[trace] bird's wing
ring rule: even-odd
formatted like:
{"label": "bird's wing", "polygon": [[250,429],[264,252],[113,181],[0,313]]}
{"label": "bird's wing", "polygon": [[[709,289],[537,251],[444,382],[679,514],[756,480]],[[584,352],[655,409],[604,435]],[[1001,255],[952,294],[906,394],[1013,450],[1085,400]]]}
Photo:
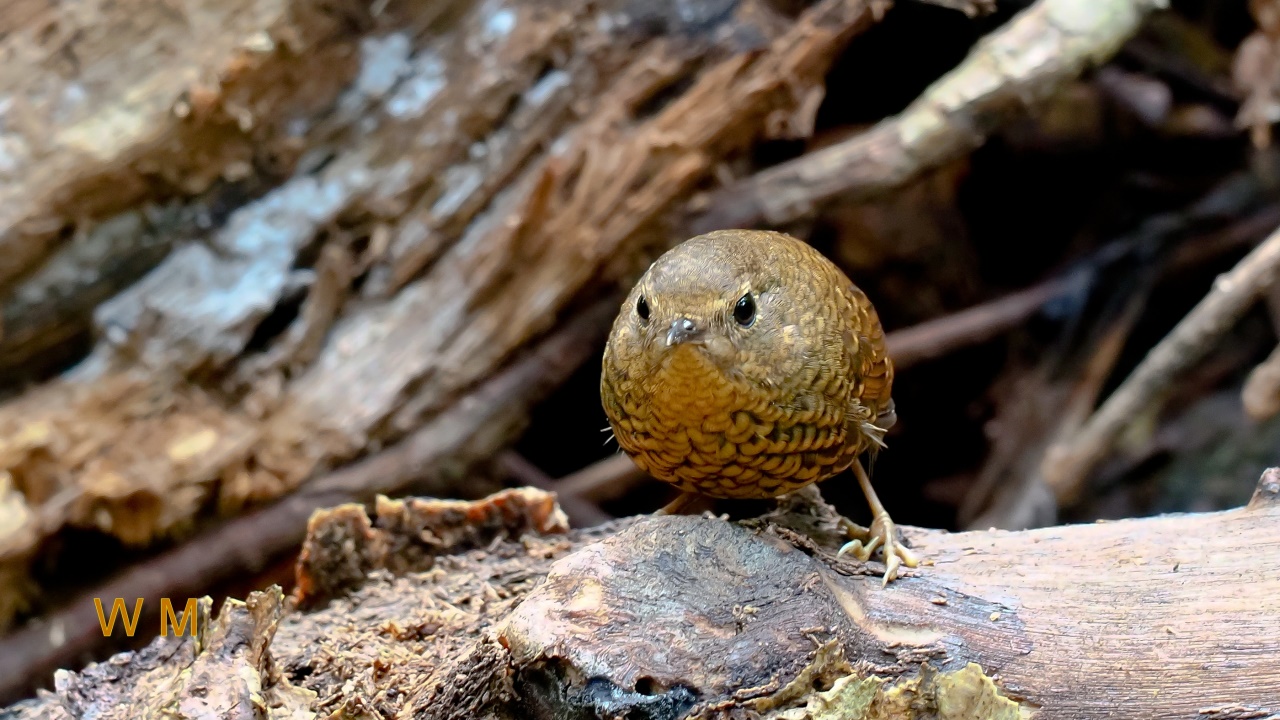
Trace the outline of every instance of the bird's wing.
{"label": "bird's wing", "polygon": [[853,318],[846,339],[852,359],[851,382],[860,405],[868,409],[872,424],[886,431],[897,420],[891,393],[894,371],[892,362],[888,355],[884,331],[877,314],[869,298],[859,289],[850,283],[846,294],[851,306]]}

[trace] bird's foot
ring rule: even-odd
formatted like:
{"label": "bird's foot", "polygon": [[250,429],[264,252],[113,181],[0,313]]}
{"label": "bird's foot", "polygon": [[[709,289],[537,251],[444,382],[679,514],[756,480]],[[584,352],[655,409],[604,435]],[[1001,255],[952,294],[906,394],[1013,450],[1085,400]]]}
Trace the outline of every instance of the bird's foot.
{"label": "bird's foot", "polygon": [[897,577],[901,564],[914,569],[918,566],[919,560],[916,555],[900,541],[896,526],[887,513],[880,513],[874,519],[870,528],[864,528],[845,518],[841,518],[844,530],[851,540],[841,547],[836,555],[852,554],[863,562],[867,561],[878,548],[881,552],[886,566],[882,587]]}

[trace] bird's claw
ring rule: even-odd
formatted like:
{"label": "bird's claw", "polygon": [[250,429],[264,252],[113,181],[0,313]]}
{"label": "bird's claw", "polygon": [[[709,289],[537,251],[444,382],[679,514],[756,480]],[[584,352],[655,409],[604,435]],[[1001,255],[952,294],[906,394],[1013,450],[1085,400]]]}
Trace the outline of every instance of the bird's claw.
{"label": "bird's claw", "polygon": [[836,556],[850,554],[864,562],[870,559],[877,548],[881,551],[886,567],[882,582],[882,587],[897,577],[901,564],[914,569],[920,562],[913,552],[899,541],[896,526],[886,512],[876,516],[869,528],[864,528],[844,519],[844,525],[846,532],[852,539],[840,548]]}

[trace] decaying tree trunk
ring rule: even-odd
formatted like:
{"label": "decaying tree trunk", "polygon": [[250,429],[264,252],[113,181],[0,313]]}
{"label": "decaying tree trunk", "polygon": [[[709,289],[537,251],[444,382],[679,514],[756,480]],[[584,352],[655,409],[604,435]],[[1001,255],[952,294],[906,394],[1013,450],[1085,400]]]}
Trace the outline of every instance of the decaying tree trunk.
{"label": "decaying tree trunk", "polygon": [[283,603],[278,590],[255,593],[243,604],[233,601],[195,640],[169,637],[76,674],[60,671],[56,691],[9,710],[8,717],[152,718],[169,707],[192,715],[215,710],[223,717],[608,718],[761,717],[794,720],[825,718],[1270,718],[1280,713],[1280,666],[1275,663],[1280,629],[1280,469],[1265,473],[1249,506],[1235,510],[1013,532],[942,533],[908,528],[907,537],[929,562],[883,589],[877,565],[837,559],[832,510],[807,493],[767,517],[736,523],[714,517],[641,517],[571,534],[550,496],[535,490],[507,491],[483,501],[380,501],[372,520],[361,506],[345,506],[313,516],[294,596]]}

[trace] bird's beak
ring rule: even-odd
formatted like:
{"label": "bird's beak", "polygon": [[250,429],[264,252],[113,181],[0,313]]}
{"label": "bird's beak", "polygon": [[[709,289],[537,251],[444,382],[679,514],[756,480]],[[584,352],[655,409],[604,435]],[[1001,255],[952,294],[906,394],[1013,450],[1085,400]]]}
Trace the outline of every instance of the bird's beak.
{"label": "bird's beak", "polygon": [[668,347],[682,343],[696,343],[700,344],[703,340],[703,331],[693,320],[686,318],[678,318],[672,322],[667,337],[666,343]]}

